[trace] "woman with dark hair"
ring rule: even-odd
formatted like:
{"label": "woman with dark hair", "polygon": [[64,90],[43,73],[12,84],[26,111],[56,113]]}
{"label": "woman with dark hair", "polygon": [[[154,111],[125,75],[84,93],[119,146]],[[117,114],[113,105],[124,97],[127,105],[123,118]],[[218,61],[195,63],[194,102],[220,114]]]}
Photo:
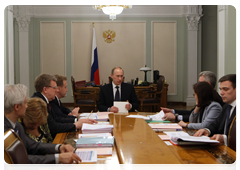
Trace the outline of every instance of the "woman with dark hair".
{"label": "woman with dark hair", "polygon": [[196,100],[196,106],[195,108],[190,115],[189,120],[189,124],[182,121],[179,122],[179,125],[183,127],[187,127],[190,129],[202,129],[208,127],[211,123],[215,121],[220,114],[222,110],[222,108],[220,104],[221,102],[220,98],[219,98],[217,93],[209,83],[205,82],[199,82],[193,85],[194,95],[194,96]]}

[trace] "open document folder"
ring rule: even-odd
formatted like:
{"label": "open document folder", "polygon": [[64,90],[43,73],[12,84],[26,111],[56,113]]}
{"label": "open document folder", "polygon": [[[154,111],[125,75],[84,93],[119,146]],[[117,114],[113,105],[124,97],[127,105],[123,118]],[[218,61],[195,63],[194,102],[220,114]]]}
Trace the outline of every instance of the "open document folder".
{"label": "open document folder", "polygon": [[170,138],[170,142],[174,144],[175,145],[202,145],[213,144],[217,144],[220,142],[216,140],[211,140],[209,137],[205,136],[197,137],[188,135],[187,133],[183,132],[163,132],[166,133]]}

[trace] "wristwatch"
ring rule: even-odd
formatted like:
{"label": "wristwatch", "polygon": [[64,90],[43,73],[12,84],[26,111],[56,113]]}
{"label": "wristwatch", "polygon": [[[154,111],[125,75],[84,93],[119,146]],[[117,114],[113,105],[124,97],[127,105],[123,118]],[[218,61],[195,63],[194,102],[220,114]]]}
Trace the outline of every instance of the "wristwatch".
{"label": "wristwatch", "polygon": [[178,120],[178,114],[176,112],[175,117],[175,122],[179,121]]}

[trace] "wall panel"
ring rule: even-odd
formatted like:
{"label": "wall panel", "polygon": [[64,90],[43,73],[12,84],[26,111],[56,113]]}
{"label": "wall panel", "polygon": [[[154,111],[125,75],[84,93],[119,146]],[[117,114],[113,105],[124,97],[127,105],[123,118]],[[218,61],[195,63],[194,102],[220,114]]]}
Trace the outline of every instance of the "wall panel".
{"label": "wall panel", "polygon": [[175,22],[152,22],[152,40],[153,46],[152,44],[153,56],[153,69],[155,70],[159,70],[160,74],[160,75],[164,75],[166,80],[169,85],[168,91],[168,95],[176,95],[177,93],[177,75],[176,71],[177,67],[176,62],[177,64],[177,45],[176,47],[177,41],[177,34],[176,36],[177,23]]}
{"label": "wall panel", "polygon": [[41,73],[46,73],[54,75],[55,74],[66,75],[65,66],[66,61],[65,56],[66,56],[65,51],[66,50],[65,43],[65,22],[41,22],[40,25],[40,48],[41,68]]}

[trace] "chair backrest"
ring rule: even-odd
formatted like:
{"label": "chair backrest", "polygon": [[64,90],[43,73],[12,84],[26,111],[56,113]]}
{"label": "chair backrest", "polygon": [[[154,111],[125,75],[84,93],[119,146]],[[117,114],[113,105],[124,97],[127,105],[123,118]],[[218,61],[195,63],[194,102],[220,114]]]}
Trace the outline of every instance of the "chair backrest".
{"label": "chair backrest", "polygon": [[71,80],[73,93],[74,96],[74,92],[76,92],[75,79],[74,80],[73,76],[71,76]]}
{"label": "chair backrest", "polygon": [[160,75],[160,76],[157,83],[157,91],[160,92],[161,92],[164,86],[165,81],[165,77],[162,75]]}
{"label": "chair backrest", "polygon": [[29,161],[27,152],[25,147],[20,137],[15,133],[13,129],[10,129],[4,133],[4,158],[6,162],[6,163],[13,164],[29,164]]}
{"label": "chair backrest", "polygon": [[236,116],[235,116],[230,126],[229,132],[228,135],[228,147],[229,147],[235,151],[236,151]]}

